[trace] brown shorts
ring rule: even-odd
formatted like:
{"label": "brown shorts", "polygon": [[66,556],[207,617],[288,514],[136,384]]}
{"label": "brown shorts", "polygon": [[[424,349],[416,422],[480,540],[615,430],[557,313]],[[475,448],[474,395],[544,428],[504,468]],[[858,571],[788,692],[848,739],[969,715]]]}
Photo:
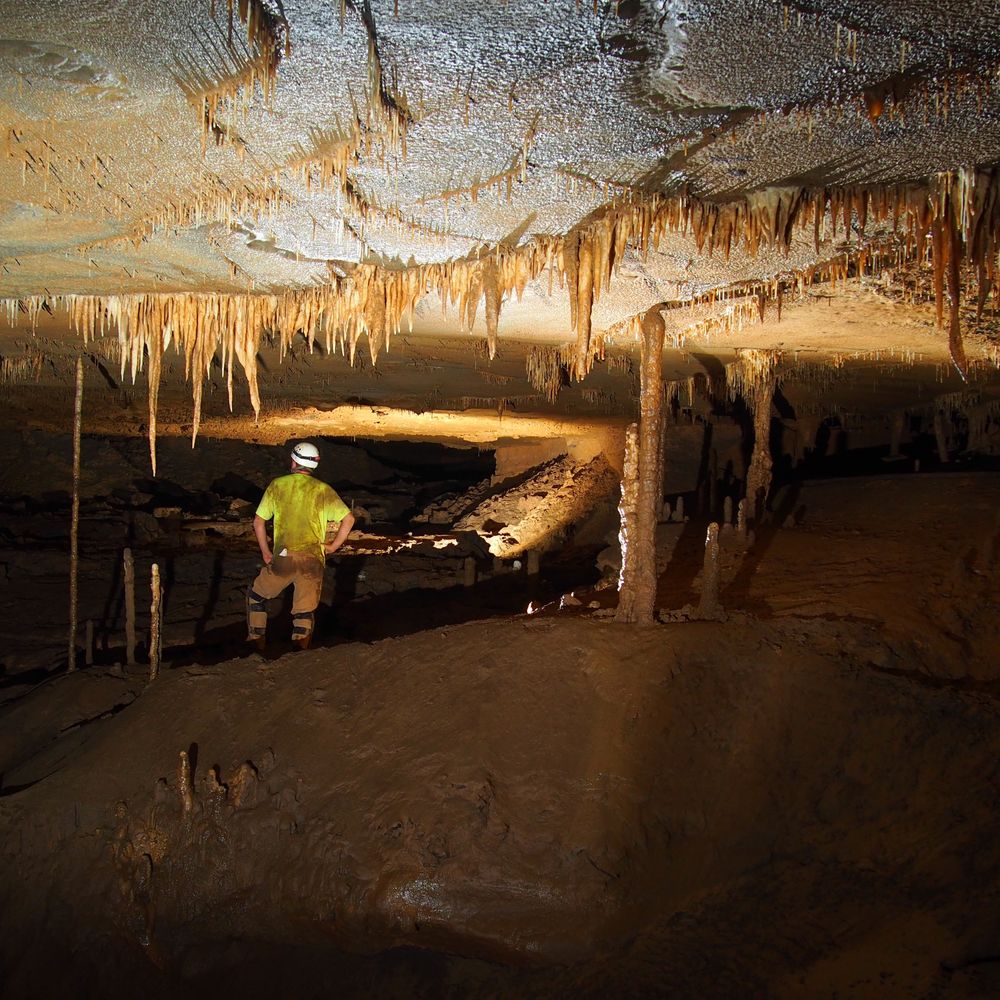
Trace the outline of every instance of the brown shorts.
{"label": "brown shorts", "polygon": [[[275,555],[270,564],[263,567],[251,586],[252,594],[264,600],[279,596],[290,584],[294,587],[292,608],[293,626],[293,637],[302,638],[312,633],[313,625],[313,613],[319,604],[326,564],[313,553],[289,553],[283,556]],[[266,612],[248,613],[248,623],[251,636],[262,635],[266,624]]]}

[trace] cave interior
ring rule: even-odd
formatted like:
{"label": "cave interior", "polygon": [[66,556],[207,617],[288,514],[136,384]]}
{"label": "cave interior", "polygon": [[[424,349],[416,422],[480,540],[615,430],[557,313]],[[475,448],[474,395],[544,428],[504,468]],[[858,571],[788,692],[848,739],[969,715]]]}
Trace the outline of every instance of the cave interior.
{"label": "cave interior", "polygon": [[[1000,994],[1000,312],[1000,27],[994,1],[501,0],[196,0],[0,1],[0,458],[0,995],[402,997],[988,997]],[[264,651],[247,643],[247,587],[261,566],[253,513],[298,440],[319,447],[319,470],[356,517],[348,542],[328,560],[311,649],[292,646],[291,590],[271,602]]]}

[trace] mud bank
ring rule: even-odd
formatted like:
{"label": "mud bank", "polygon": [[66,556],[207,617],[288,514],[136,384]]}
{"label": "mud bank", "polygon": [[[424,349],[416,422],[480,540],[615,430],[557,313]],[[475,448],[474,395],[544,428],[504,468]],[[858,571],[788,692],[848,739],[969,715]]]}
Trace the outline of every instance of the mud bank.
{"label": "mud bank", "polygon": [[[849,967],[901,990],[928,987],[942,963],[976,962],[996,936],[997,790],[1000,741],[995,693],[927,685],[878,667],[895,657],[872,626],[838,623],[835,652],[828,622],[795,618],[635,630],[600,622],[543,618],[467,625],[376,644],[171,671],[125,708],[11,767],[3,801],[3,963],[10,997],[85,985],[93,995],[189,996],[214,989],[220,974],[247,995],[323,992],[308,975],[299,983],[287,966],[347,968],[389,994],[399,957],[383,963],[344,954],[411,946],[496,962],[487,987],[457,959],[418,958],[409,985],[426,989],[458,974],[460,992],[597,993],[617,987],[667,995],[795,995],[795,982],[833,983]],[[73,699],[99,681],[85,674],[61,679],[46,700]],[[867,963],[864,952],[882,935],[894,948]],[[183,749],[192,763],[190,790],[178,763]]]}
{"label": "mud bank", "polygon": [[168,668],[154,684],[97,668],[53,679],[4,706],[0,733],[0,966],[5,996],[330,996],[987,997],[1000,985],[1000,920],[995,873],[1000,868],[997,586],[1000,557],[996,475],[959,474],[806,482],[778,503],[793,513],[760,525],[752,545],[724,549],[721,595],[726,621],[686,621],[674,608],[700,585],[684,536],[672,548],[659,615],[675,621],[645,629],[614,625],[586,598],[564,610],[443,627],[367,644],[351,643],[273,658]]}

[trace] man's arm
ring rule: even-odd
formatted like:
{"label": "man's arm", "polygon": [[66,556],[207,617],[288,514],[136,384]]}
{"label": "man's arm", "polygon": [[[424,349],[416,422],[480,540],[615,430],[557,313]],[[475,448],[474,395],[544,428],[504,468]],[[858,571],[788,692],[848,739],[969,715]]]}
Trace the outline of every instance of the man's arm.
{"label": "man's arm", "polygon": [[266,522],[260,515],[255,515],[253,523],[254,532],[258,542],[264,564],[269,565],[272,561],[273,556],[270,549],[267,537]]}
{"label": "man's arm", "polygon": [[324,552],[328,555],[334,554],[342,545],[347,538],[355,523],[355,518],[353,514],[347,513],[341,521],[336,534],[334,538],[331,542],[324,544]]}

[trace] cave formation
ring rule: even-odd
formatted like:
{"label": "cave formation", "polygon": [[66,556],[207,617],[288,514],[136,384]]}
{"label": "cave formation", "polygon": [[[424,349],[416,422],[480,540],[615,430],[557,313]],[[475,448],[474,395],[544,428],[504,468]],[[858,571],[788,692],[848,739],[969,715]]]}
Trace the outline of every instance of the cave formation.
{"label": "cave formation", "polygon": [[[457,2],[190,0],[83,5],[4,0],[0,44],[0,455],[0,589],[0,993],[4,996],[341,996],[988,997],[1000,993],[998,644],[1000,636],[1000,35],[994,2],[651,0]],[[290,601],[273,601],[264,653],[246,643],[246,588],[261,565],[251,523],[261,494],[300,439],[320,447],[320,472],[356,514],[355,531],[327,567],[312,649],[292,647]]]}

